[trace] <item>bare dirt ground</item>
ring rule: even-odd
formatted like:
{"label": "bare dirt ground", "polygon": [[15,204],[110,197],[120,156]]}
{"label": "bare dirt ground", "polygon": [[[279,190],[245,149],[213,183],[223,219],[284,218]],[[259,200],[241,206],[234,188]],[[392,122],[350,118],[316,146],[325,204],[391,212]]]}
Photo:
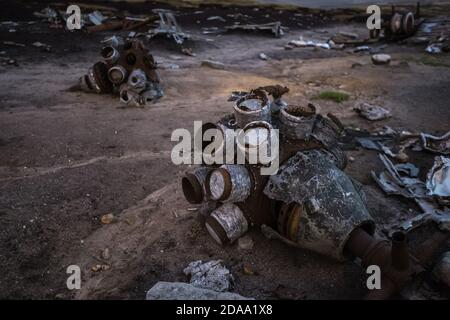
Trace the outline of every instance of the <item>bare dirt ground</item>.
{"label": "bare dirt ground", "polygon": [[[0,298],[22,298],[43,299],[66,298],[143,299],[147,290],[158,281],[187,281],[181,270],[193,260],[222,259],[235,276],[235,292],[254,298],[339,299],[359,299],[364,293],[365,273],[355,264],[334,262],[310,252],[289,248],[282,244],[267,240],[257,229],[249,232],[255,244],[251,251],[239,251],[236,245],[221,248],[213,242],[182,195],[179,178],[186,167],[173,165],[170,160],[171,132],[178,127],[192,130],[194,120],[214,121],[232,110],[227,98],[232,90],[246,90],[263,85],[282,84],[291,88],[285,99],[292,102],[313,97],[323,90],[331,89],[349,92],[351,99],[343,103],[315,100],[322,113],[333,112],[346,124],[371,129],[385,125],[398,129],[443,133],[450,129],[450,73],[448,67],[421,64],[425,48],[390,43],[385,51],[394,57],[390,66],[374,66],[369,55],[308,48],[284,49],[284,45],[302,35],[308,38],[320,39],[342,30],[365,33],[364,25],[343,23],[317,16],[294,17],[290,12],[247,10],[262,19],[284,21],[291,29],[284,37],[277,39],[268,34],[234,33],[219,35],[202,35],[199,26],[214,25],[207,17],[232,12],[242,12],[242,8],[201,8],[204,13],[194,14],[195,9],[180,9],[178,21],[193,37],[194,58],[180,54],[169,40],[154,40],[148,44],[161,67],[160,74],[165,93],[162,99],[149,108],[124,108],[116,97],[67,91],[99,57],[100,40],[112,33],[90,34],[51,29],[44,23],[29,24],[33,11],[43,8],[43,4],[1,4],[0,21],[21,21],[15,33],[10,33],[5,25],[0,26],[1,39],[27,44],[23,47],[0,45],[0,50],[18,60],[18,66],[0,66],[0,260]],[[414,203],[383,194],[370,177],[370,170],[381,170],[381,165],[375,152],[361,149],[347,152],[356,159],[346,169],[349,174],[364,184],[370,211],[377,222],[380,235],[384,226],[397,223],[420,212]],[[380,122],[370,122],[357,116],[352,109],[357,101],[379,102],[392,110],[393,118]],[[82,267],[82,289],[74,293],[66,288],[66,267],[73,263]],[[411,152],[410,160],[420,166],[423,175],[433,163],[433,154]],[[199,66],[203,58],[225,63],[225,71]],[[35,40],[52,45],[52,52],[43,52],[31,45]],[[113,224],[102,225],[100,217],[107,213],[115,214]],[[97,272],[90,271],[95,264],[107,264],[111,269]],[[140,13],[155,6],[148,4],[128,11]],[[105,260],[100,253],[108,247],[112,257]],[[262,51],[271,58],[266,62],[257,57]],[[243,265],[255,271],[253,275],[243,274]],[[170,64],[179,65],[177,69],[169,69]]]}

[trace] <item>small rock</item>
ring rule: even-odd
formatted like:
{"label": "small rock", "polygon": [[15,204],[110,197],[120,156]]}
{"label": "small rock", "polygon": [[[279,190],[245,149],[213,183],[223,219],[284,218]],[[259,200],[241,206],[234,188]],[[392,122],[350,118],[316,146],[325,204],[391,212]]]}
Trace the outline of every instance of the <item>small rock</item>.
{"label": "small rock", "polygon": [[372,62],[376,65],[382,65],[389,64],[391,60],[391,56],[387,54],[375,54],[373,55],[372,56]]}
{"label": "small rock", "polygon": [[95,265],[90,269],[94,272],[97,272],[101,270],[102,266],[99,264]]}
{"label": "small rock", "polygon": [[246,265],[243,266],[243,271],[244,275],[254,275],[254,272],[252,268]]}
{"label": "small rock", "polygon": [[112,214],[106,214],[101,217],[101,222],[104,224],[108,224],[112,223],[114,219],[114,215]]}
{"label": "small rock", "polygon": [[260,59],[265,61],[269,60],[269,58],[266,54],[262,53],[260,53],[259,56]]}
{"label": "small rock", "polygon": [[439,261],[435,266],[432,272],[433,277],[439,282],[441,282],[445,284],[449,287],[450,287],[450,251],[446,251],[443,255]]}
{"label": "small rock", "polygon": [[194,56],[192,57],[196,56],[195,52],[194,54],[192,48],[182,48],[181,52],[186,55],[190,56]]}
{"label": "small rock", "polygon": [[146,297],[147,300],[254,300],[251,298],[247,298],[235,293],[225,292],[219,292],[212,290],[199,288],[187,283],[177,282],[158,282],[147,292]]}
{"label": "small rock", "polygon": [[252,238],[248,235],[247,235],[238,239],[238,249],[243,250],[250,250],[252,249],[254,244]]}
{"label": "small rock", "polygon": [[209,68],[222,70],[225,69],[225,65],[222,63],[216,61],[208,60],[202,60],[201,62],[201,66],[209,67]]}
{"label": "small rock", "polygon": [[351,156],[349,157],[348,158],[348,159],[350,162],[354,162],[355,160],[355,158]]}
{"label": "small rock", "polygon": [[101,254],[102,259],[107,260],[109,260],[111,256],[110,253],[109,249],[107,248],[103,250]]}

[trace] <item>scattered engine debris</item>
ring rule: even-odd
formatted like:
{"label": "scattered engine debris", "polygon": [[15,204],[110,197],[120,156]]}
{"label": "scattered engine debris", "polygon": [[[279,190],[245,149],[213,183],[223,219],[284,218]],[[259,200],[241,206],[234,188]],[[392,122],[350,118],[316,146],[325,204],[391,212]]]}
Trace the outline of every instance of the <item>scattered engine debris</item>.
{"label": "scattered engine debris", "polygon": [[284,30],[282,30],[287,28],[282,27],[281,22],[277,21],[278,22],[272,22],[264,24],[244,24],[236,23],[232,25],[224,27],[226,31],[236,30],[251,31],[268,31],[272,33],[275,37],[282,37],[284,34]]}
{"label": "scattered engine debris", "polygon": [[200,260],[190,263],[183,271],[186,275],[190,276],[190,284],[196,287],[206,289],[213,290],[219,292],[223,292],[228,291],[232,289],[234,279],[232,275],[228,269],[225,266],[224,267],[221,260],[204,262]]}
{"label": "scattered engine debris", "polygon": [[[281,97],[287,90],[280,86],[269,86],[246,92],[235,92],[229,99],[235,103],[233,115],[227,115],[218,122],[204,124],[200,134],[209,129],[216,129],[222,135],[221,144],[215,151],[227,154],[228,142],[237,145],[230,153],[235,160],[237,149],[244,153],[247,160],[263,146],[274,142],[273,129],[279,129],[281,138],[278,158],[282,164],[277,173],[271,176],[262,175],[260,171],[268,163],[237,165],[233,164],[203,165],[187,173],[182,180],[182,188],[186,199],[191,203],[208,203],[205,224],[207,231],[217,243],[224,245],[232,243],[239,239],[251,228],[259,227],[268,238],[279,240],[291,246],[311,250],[340,261],[353,257],[359,257],[363,266],[375,264],[380,266],[383,271],[383,289],[368,294],[367,299],[388,299],[411,280],[449,235],[445,234],[433,248],[416,247],[414,259],[408,251],[406,234],[399,230],[392,235],[392,242],[374,237],[375,224],[365,205],[365,195],[360,184],[342,171],[346,165],[346,158],[338,143],[342,125],[334,121],[334,117],[326,118],[317,113],[314,104],[301,105],[279,104]],[[417,177],[418,169],[410,164],[394,166],[386,157],[382,156],[390,176],[383,174],[383,183],[389,191],[414,198],[418,192],[427,199],[425,184],[416,178],[400,176],[400,172]],[[252,137],[244,145],[231,129],[242,129]],[[268,90],[278,102],[268,100]],[[204,151],[207,146],[198,146]],[[209,158],[203,152],[204,159]]]}
{"label": "scattered engine debris", "polygon": [[163,96],[163,91],[160,86],[160,81],[155,60],[140,40],[135,39],[129,40],[124,40],[118,37],[114,37],[107,40],[109,44],[101,49],[102,60],[95,63],[88,71],[88,73],[80,78],[80,86],[83,91],[99,93],[119,93],[120,97],[120,101],[128,105],[137,106],[144,106],[152,103]]}

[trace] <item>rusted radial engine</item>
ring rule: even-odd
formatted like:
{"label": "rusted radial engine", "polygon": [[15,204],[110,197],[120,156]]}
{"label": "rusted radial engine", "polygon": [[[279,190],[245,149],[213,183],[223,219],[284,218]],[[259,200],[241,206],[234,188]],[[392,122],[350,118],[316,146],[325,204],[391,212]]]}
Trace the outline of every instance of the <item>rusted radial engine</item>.
{"label": "rusted radial engine", "polygon": [[96,63],[88,71],[88,73],[80,78],[80,83],[81,89],[87,92],[104,93],[119,93],[121,102],[132,105],[146,105],[159,98],[164,94],[160,86],[160,80],[157,71],[157,67],[153,57],[141,41],[135,39],[129,40],[125,40],[116,37],[116,41],[112,41],[101,49],[102,60]]}
{"label": "rusted radial engine", "polygon": [[[375,224],[366,207],[366,200],[360,184],[345,174],[346,158],[338,145],[339,127],[333,121],[318,114],[313,104],[299,105],[290,105],[281,100],[281,95],[287,91],[278,85],[253,90],[236,99],[233,115],[227,115],[218,122],[203,124],[201,135],[209,129],[217,129],[221,137],[215,152],[225,152],[236,163],[239,151],[248,159],[259,147],[271,142],[273,129],[278,129],[280,134],[278,160],[281,166],[275,175],[263,175],[261,169],[269,164],[222,164],[203,165],[187,173],[182,179],[182,189],[187,200],[194,204],[202,204],[202,212],[206,214],[205,223],[206,229],[215,241],[222,245],[232,243],[253,227],[259,228],[267,237],[279,240],[289,245],[314,251],[340,261],[354,257],[360,257],[364,267],[375,263],[381,268],[383,289],[371,294],[367,298],[389,298],[401,288],[430,256],[430,250],[422,250],[416,258],[408,253],[405,234],[394,234],[393,242],[374,238]],[[235,134],[234,129],[252,130],[263,139],[249,140],[242,144]],[[447,239],[448,235],[440,235],[439,243]],[[273,96],[275,100],[269,101],[267,93]],[[203,144],[199,149],[206,150],[207,145]],[[235,146],[230,152],[230,143]]]}

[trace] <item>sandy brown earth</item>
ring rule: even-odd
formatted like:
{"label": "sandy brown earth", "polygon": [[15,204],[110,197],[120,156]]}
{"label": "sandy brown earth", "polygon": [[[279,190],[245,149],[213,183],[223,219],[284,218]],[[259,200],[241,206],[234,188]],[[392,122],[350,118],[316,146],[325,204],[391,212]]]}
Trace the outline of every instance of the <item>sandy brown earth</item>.
{"label": "sandy brown earth", "polygon": [[[388,125],[396,129],[442,133],[450,129],[450,73],[448,67],[422,64],[425,48],[390,43],[385,50],[393,56],[390,66],[374,66],[369,55],[307,48],[283,49],[287,41],[303,36],[316,39],[325,38],[341,30],[365,33],[364,26],[308,17],[308,29],[290,21],[291,31],[278,40],[269,34],[250,34],[202,35],[199,29],[206,17],[234,9],[206,8],[201,17],[193,17],[193,10],[180,10],[180,24],[195,37],[192,44],[196,57],[181,55],[169,40],[155,40],[148,44],[161,67],[160,74],[166,96],[149,108],[124,108],[116,97],[67,91],[98,57],[99,41],[108,34],[89,34],[50,29],[46,23],[27,24],[35,7],[24,7],[19,15],[16,7],[2,12],[1,20],[23,21],[14,35],[3,25],[0,30],[2,39],[24,43],[26,47],[1,46],[1,50],[18,61],[18,66],[0,66],[0,270],[0,298],[98,298],[143,299],[147,290],[158,281],[187,281],[181,270],[192,260],[222,259],[235,276],[235,292],[255,298],[337,299],[360,298],[364,293],[365,273],[353,262],[337,263],[310,252],[289,248],[282,244],[267,240],[257,229],[249,232],[255,244],[251,251],[239,251],[236,245],[221,248],[211,241],[192,208],[184,199],[180,187],[180,176],[187,167],[174,165],[170,160],[171,132],[177,128],[193,129],[193,120],[214,121],[232,110],[227,98],[231,91],[278,83],[291,88],[285,99],[293,103],[330,89],[348,92],[351,100],[339,104],[331,101],[315,100],[322,113],[333,112],[346,124],[368,129]],[[348,165],[346,172],[364,184],[370,211],[377,222],[379,232],[421,212],[415,203],[384,195],[370,178],[370,170],[381,170],[376,152],[361,149],[347,152],[356,159]],[[380,122],[370,122],[357,116],[352,108],[359,101],[377,102],[392,110],[393,118]],[[81,291],[73,292],[66,288],[66,266],[78,264],[83,270]],[[410,161],[420,166],[423,176],[433,162],[433,154],[410,151]],[[203,58],[225,63],[225,71],[199,66]],[[36,41],[52,44],[52,52],[43,52],[30,45]],[[115,214],[113,224],[103,225],[99,219],[106,213]],[[90,269],[97,264],[107,264],[110,270],[94,272]],[[287,13],[267,11],[271,19]],[[254,271],[253,276],[242,273],[244,265]],[[101,254],[108,247],[111,257],[105,260]],[[259,60],[261,51],[270,57],[269,61]],[[437,58],[447,63],[449,56]],[[427,289],[433,292],[439,289],[432,286]],[[170,64],[180,67],[172,70]]]}

